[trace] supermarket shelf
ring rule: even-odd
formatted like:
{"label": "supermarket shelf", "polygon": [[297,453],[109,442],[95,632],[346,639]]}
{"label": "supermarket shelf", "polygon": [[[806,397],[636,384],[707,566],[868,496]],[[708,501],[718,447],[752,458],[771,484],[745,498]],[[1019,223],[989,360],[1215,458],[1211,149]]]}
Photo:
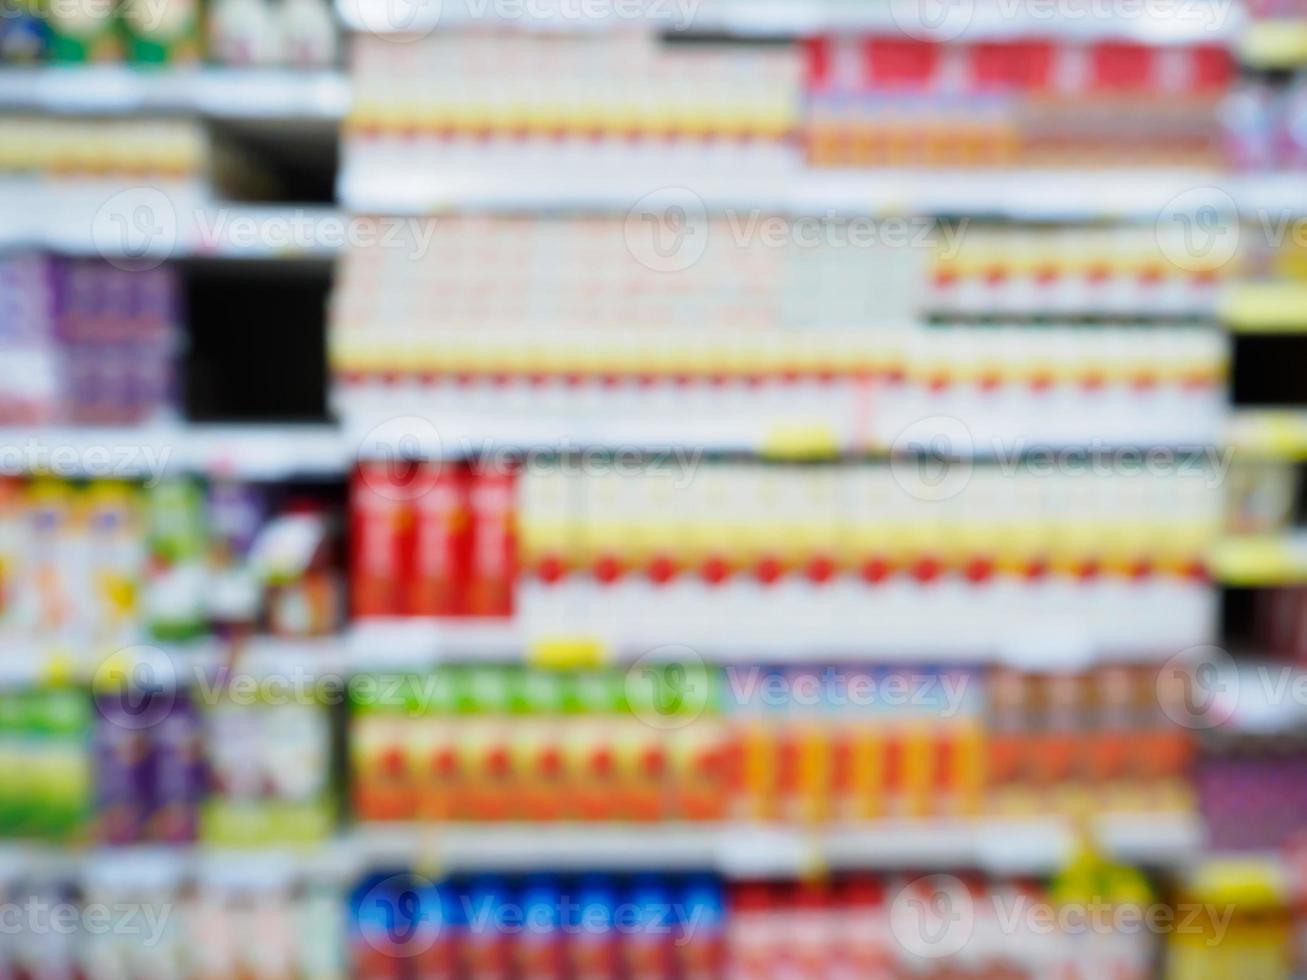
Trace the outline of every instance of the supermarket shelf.
{"label": "supermarket shelf", "polygon": [[1291,461],[1307,461],[1307,411],[1270,409],[1238,409],[1233,412],[1227,424],[1225,438],[1226,444],[1239,452],[1255,458]]}
{"label": "supermarket shelf", "polygon": [[[682,206],[697,207],[696,197],[706,209],[765,208],[779,213],[890,216],[907,214],[986,215],[1032,220],[1155,217],[1181,195],[1184,207],[1192,210],[1206,203],[1227,211],[1235,199],[1258,186],[1256,180],[1236,181],[1205,170],[1019,171],[828,170],[782,171],[754,177],[733,173],[603,172],[568,169],[517,173],[498,168],[476,172],[427,174],[371,173],[347,165],[338,180],[338,199],[355,212],[385,214],[421,214],[461,208],[551,210],[626,210],[656,189],[687,188]],[[1307,208],[1307,196],[1300,182],[1295,192],[1282,200],[1267,192],[1278,208],[1294,201]]]}
{"label": "supermarket shelf", "polygon": [[1229,329],[1237,333],[1296,333],[1307,331],[1307,283],[1292,281],[1234,283],[1226,289],[1220,305],[1219,314]]}
{"label": "supermarket shelf", "polygon": [[275,887],[308,878],[346,882],[366,870],[359,864],[360,853],[347,842],[338,840],[295,846],[241,849],[200,846],[135,845],[111,848],[76,847],[0,841],[0,885],[21,877],[65,877],[88,883],[112,887],[141,886],[162,891],[186,881],[199,881],[225,887]]}
{"label": "supermarket shelf", "polygon": [[[754,824],[445,824],[363,824],[331,841],[283,847],[233,849],[202,846],[129,846],[110,850],[0,841],[0,883],[27,876],[62,876],[108,884],[162,886],[195,879],[219,885],[274,886],[309,877],[346,881],[371,869],[415,869],[433,877],[465,871],[580,870],[646,870],[651,864],[668,871],[717,870],[729,877],[793,876],[825,869],[914,870],[972,867],[1001,874],[1054,872],[1073,856],[1077,840],[1068,821],[1052,818],[1007,820],[932,819],[875,823],[843,829],[814,829]],[[1201,826],[1194,817],[1161,815],[1099,817],[1094,830],[1103,849],[1115,859],[1153,866],[1185,867],[1201,852]]]}
{"label": "supermarket shelf", "polygon": [[1208,562],[1213,577],[1226,585],[1244,587],[1268,587],[1286,585],[1307,584],[1307,530],[1296,530],[1280,534],[1231,536],[1219,542],[1210,552]]}
{"label": "supermarket shelf", "polygon": [[1165,656],[1173,647],[1133,650],[1096,650],[1075,624],[1060,620],[1031,626],[1007,642],[992,644],[956,637],[947,642],[887,643],[872,637],[851,637],[839,642],[805,633],[788,635],[747,630],[736,621],[730,628],[708,635],[691,635],[685,626],[671,626],[662,634],[534,633],[513,621],[404,618],[376,618],[357,621],[347,632],[345,660],[352,671],[425,671],[447,662],[528,663],[554,667],[584,667],[599,664],[631,664],[652,651],[667,650],[670,657],[688,649],[705,662],[723,665],[826,663],[881,663],[897,665],[984,665],[1003,663],[1032,669],[1059,665],[1080,670],[1094,663],[1149,663]]}
{"label": "supermarket shelf", "polygon": [[190,68],[135,69],[129,66],[88,66],[15,67],[0,70],[0,109],[85,115],[190,114],[229,119],[314,120],[334,122],[348,113],[351,86],[343,73],[333,70]]}
{"label": "supermarket shelf", "polygon": [[[363,824],[350,837],[365,862],[410,866],[426,864],[443,870],[638,869],[654,860],[661,869],[716,869],[731,877],[794,876],[826,868],[909,869],[975,867],[999,873],[1034,873],[1052,871],[1065,864],[1075,852],[1076,838],[1068,821],[1052,819],[972,820],[956,819],[883,822],[841,829],[804,829],[785,826],[741,824],[561,825],[463,825]],[[1093,828],[1103,849],[1115,859],[1152,865],[1183,866],[1201,849],[1202,827],[1195,817],[1151,815],[1101,817]]]}
{"label": "supermarket shelf", "polygon": [[698,419],[646,417],[523,417],[519,415],[442,417],[440,427],[414,425],[402,430],[391,420],[407,418],[395,413],[350,417],[346,424],[347,440],[361,459],[390,459],[400,438],[404,446],[429,458],[459,458],[496,449],[562,452],[589,447],[609,447],[650,452],[758,453],[771,458],[826,458],[853,444],[852,432],[839,432],[828,422],[761,417],[702,417]]}
{"label": "supermarket shelf", "polygon": [[481,0],[442,0],[397,12],[383,0],[337,0],[337,11],[350,29],[375,33],[428,32],[435,29],[479,23],[552,31],[584,31],[609,29],[636,19],[667,31],[721,34],[742,37],[781,37],[832,32],[902,33],[921,38],[981,40],[1055,36],[1082,39],[1115,39],[1157,44],[1218,41],[1235,35],[1241,26],[1241,11],[1232,5],[1203,0],[1185,7],[1184,16],[1119,16],[1085,0],[1058,4],[1056,12],[1046,7],[983,2],[958,6],[959,15],[942,17],[937,24],[918,12],[916,0],[864,4],[847,0],[706,0],[699,2],[646,0],[642,3],[582,3],[577,0],[514,0],[490,4]]}
{"label": "supermarket shelf", "polygon": [[1230,713],[1220,726],[1220,731],[1247,735],[1267,735],[1300,734],[1307,731],[1307,702],[1301,698],[1307,687],[1307,671],[1290,662],[1242,651],[1238,657],[1222,665],[1219,681],[1208,685],[1209,689],[1221,692],[1228,701]]}
{"label": "supermarket shelf", "polygon": [[[195,188],[160,189],[152,186],[112,186],[37,184],[16,181],[0,183],[0,248],[34,248],[72,256],[97,257],[156,265],[168,259],[217,259],[262,260],[298,259],[331,260],[349,239],[353,225],[337,208],[319,205],[264,205],[215,201]],[[123,227],[139,230],[124,241]]]}
{"label": "supermarket shelf", "polygon": [[[343,419],[347,442],[362,460],[390,460],[401,446],[406,453],[425,459],[459,459],[490,452],[554,455],[585,449],[663,454],[668,466],[691,467],[704,454],[748,454],[767,459],[800,461],[886,457],[899,433],[916,419],[883,412],[877,418],[861,414],[853,383],[840,389],[849,408],[842,414],[829,407],[806,410],[792,398],[793,414],[786,417],[784,406],[768,405],[773,414],[749,413],[738,401],[730,410],[670,411],[653,406],[639,414],[629,411],[602,416],[584,406],[575,414],[538,407],[533,415],[500,406],[497,413],[478,412],[475,406],[444,404],[418,396],[407,402],[398,400],[387,412],[374,410],[375,404],[353,406],[348,393],[337,393],[335,413]],[[967,418],[971,443],[957,448],[959,456],[980,462],[1018,457],[1048,450],[1167,447],[1180,452],[1200,453],[1211,449],[1220,437],[1221,411],[1210,398],[1177,425],[1125,432],[1128,414],[1101,417],[1081,416],[1057,428],[1036,429],[1039,420],[1027,421],[1025,430],[1016,427],[1009,416],[973,414]],[[952,437],[947,421],[938,423],[943,436]],[[439,428],[425,420],[439,419]]]}
{"label": "supermarket shelf", "polygon": [[[52,681],[90,684],[99,668],[108,663],[129,671],[134,663],[144,663],[158,682],[173,681],[182,686],[193,686],[201,680],[212,684],[223,671],[229,680],[240,676],[263,680],[275,678],[290,685],[343,676],[349,671],[345,645],[339,637],[292,639],[259,635],[244,642],[234,658],[230,647],[210,638],[182,644],[162,643],[141,637],[122,647],[97,649],[0,637],[0,689],[28,687]],[[133,661],[122,660],[123,656],[135,657]]]}
{"label": "supermarket shelf", "polygon": [[352,459],[337,429],[328,425],[163,425],[139,427],[0,428],[0,473],[46,472],[61,476],[150,479],[173,473],[200,472],[257,480],[270,480],[296,476],[323,478],[344,476]]}

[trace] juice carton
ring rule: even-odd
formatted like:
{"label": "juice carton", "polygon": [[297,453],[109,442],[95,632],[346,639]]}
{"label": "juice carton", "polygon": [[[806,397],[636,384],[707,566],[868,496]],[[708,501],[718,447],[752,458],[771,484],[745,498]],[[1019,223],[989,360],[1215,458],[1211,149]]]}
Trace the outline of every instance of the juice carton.
{"label": "juice carton", "polygon": [[460,769],[462,761],[458,747],[460,727],[454,715],[455,696],[451,672],[439,667],[434,673],[408,678],[407,718],[402,726],[406,744],[408,773],[415,792],[415,815],[419,820],[437,822],[453,819],[453,802],[466,775]]}
{"label": "juice carton", "polygon": [[[417,811],[418,797],[409,760],[406,755],[408,726],[399,706],[391,704],[361,703],[356,696],[351,707],[352,718],[350,771],[355,815],[362,820],[394,820],[411,819]],[[351,693],[356,695],[362,685],[355,685]]]}
{"label": "juice carton", "polygon": [[515,689],[513,699],[516,716],[513,726],[513,767],[518,779],[519,814],[523,819],[546,821],[561,819],[566,811],[569,792],[564,761],[563,730],[568,721],[562,716],[566,695],[566,679],[558,671],[525,669],[518,671],[512,676]]}
{"label": "juice carton", "polygon": [[472,879],[467,886],[462,909],[459,913],[457,928],[461,976],[483,978],[487,980],[510,980],[513,967],[512,959],[513,947],[508,933],[504,930],[505,908],[511,898],[507,881],[498,875],[481,875]]}
{"label": "juice carton", "polygon": [[470,494],[472,521],[472,556],[467,594],[467,611],[473,616],[506,617],[513,613],[517,565],[516,522],[516,474],[482,470],[474,473]]}
{"label": "juice carton", "polygon": [[461,770],[467,778],[455,803],[455,818],[489,821],[509,819],[514,807],[514,774],[512,764],[510,730],[510,687],[507,672],[499,666],[476,666],[462,669],[458,675],[456,697],[461,717],[459,744],[462,756]]}
{"label": "juice carton", "polygon": [[179,688],[168,711],[150,730],[153,768],[148,831],[149,840],[171,843],[187,843],[196,840],[198,826],[198,812],[205,790],[205,772],[202,733],[198,713],[188,691]]}
{"label": "juice carton", "polygon": [[413,500],[414,520],[412,565],[407,579],[405,610],[410,616],[450,616],[462,614],[467,608],[472,543],[471,476],[465,467],[449,464],[443,464],[423,481],[430,484],[429,489]]}
{"label": "juice carton", "polygon": [[717,878],[707,874],[691,876],[677,894],[679,909],[674,922],[674,951],[678,976],[684,980],[714,980],[724,975],[726,968],[726,909],[721,884]]}
{"label": "juice carton", "polygon": [[569,975],[577,980],[610,980],[621,975],[621,956],[620,933],[615,929],[614,914],[617,898],[613,880],[607,875],[589,874],[581,877],[576,883],[575,902],[570,908],[574,919],[570,924],[568,947]]}
{"label": "juice carton", "polygon": [[411,554],[412,509],[405,496],[405,484],[389,464],[366,462],[361,464],[351,487],[351,609],[353,617],[388,616],[400,615],[404,608],[402,596]]}
{"label": "juice carton", "polygon": [[677,975],[676,970],[673,921],[671,914],[673,894],[665,877],[661,875],[639,875],[632,881],[629,890],[623,897],[623,903],[633,908],[633,921],[629,922],[623,937],[621,975],[634,980],[670,980]]}
{"label": "juice carton", "polygon": [[524,919],[523,928],[513,943],[513,958],[516,976],[544,980],[563,980],[567,975],[567,950],[562,918],[562,884],[557,876],[550,874],[532,874],[525,879],[520,893]]}

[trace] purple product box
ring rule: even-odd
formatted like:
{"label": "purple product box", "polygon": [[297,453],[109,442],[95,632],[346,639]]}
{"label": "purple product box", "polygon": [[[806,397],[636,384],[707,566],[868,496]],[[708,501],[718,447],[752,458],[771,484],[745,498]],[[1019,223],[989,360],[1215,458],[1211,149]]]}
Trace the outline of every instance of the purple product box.
{"label": "purple product box", "polygon": [[153,762],[149,728],[142,725],[146,717],[128,697],[113,693],[96,695],[98,713],[92,746],[95,780],[95,823],[99,842],[114,845],[138,842],[145,839],[150,806]]}
{"label": "purple product box", "polygon": [[168,713],[150,730],[154,744],[151,811],[149,823],[149,835],[152,840],[167,843],[190,843],[197,838],[200,805],[205,791],[205,772],[202,728],[196,707],[187,691],[179,691]]}

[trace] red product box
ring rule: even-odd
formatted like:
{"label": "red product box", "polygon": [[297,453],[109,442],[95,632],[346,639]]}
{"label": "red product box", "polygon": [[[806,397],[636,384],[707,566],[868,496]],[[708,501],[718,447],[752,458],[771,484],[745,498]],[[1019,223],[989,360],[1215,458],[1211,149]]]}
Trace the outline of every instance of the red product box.
{"label": "red product box", "polygon": [[350,514],[351,518],[351,608],[353,617],[392,616],[402,612],[401,591],[405,576],[412,529],[411,509],[408,499],[406,475],[388,463],[367,462],[360,465],[351,488]]}
{"label": "red product box", "polygon": [[985,91],[1016,91],[1025,92],[1044,91],[1051,87],[1056,46],[1050,41],[1027,40],[1011,42],[979,42],[970,49],[972,76],[977,89]]}
{"label": "red product box", "polygon": [[1155,50],[1145,45],[1117,42],[1104,42],[1094,46],[1091,53],[1093,86],[1097,90],[1142,91],[1155,88],[1154,76]]}
{"label": "red product box", "polygon": [[802,48],[806,90],[810,92],[823,91],[830,87],[833,81],[832,74],[833,50],[834,41],[830,38],[819,37],[805,39],[801,42]]}
{"label": "red product box", "polygon": [[467,612],[474,616],[501,617],[511,616],[513,611],[517,560],[515,517],[516,503],[516,480],[513,472],[476,472],[471,482],[470,493],[472,528],[471,534],[472,552],[467,598]]}
{"label": "red product box", "polygon": [[873,38],[866,42],[865,50],[867,73],[870,87],[874,89],[918,90],[929,88],[934,78],[939,57],[939,46],[931,43],[909,39],[887,38]]}
{"label": "red product box", "polygon": [[471,558],[470,474],[464,466],[455,464],[433,464],[428,489],[413,501],[414,519],[412,565],[406,585],[406,613],[416,616],[456,616],[465,613]]}
{"label": "red product box", "polygon": [[1203,45],[1190,48],[1191,68],[1191,83],[1194,90],[1206,93],[1211,92],[1221,93],[1228,89],[1235,75],[1235,67],[1228,49],[1221,45]]}

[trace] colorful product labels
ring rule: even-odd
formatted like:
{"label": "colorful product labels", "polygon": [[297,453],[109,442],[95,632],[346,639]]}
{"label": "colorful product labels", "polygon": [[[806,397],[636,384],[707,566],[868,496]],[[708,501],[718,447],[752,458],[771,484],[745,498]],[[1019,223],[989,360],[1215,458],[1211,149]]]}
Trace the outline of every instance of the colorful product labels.
{"label": "colorful product labels", "polygon": [[1114,667],[1089,674],[1039,675],[926,667],[909,669],[855,667],[687,669],[671,665],[643,673],[467,666],[407,677],[394,699],[356,699],[351,718],[351,783],[355,816],[364,821],[753,821],[807,825],[999,815],[1016,817],[1080,811],[1090,798],[1111,812],[1190,812],[1194,805],[1190,782],[1192,733],[1171,723],[1156,701],[1156,678],[1149,669]]}
{"label": "colorful product labels", "polygon": [[491,472],[455,463],[426,464],[364,462],[356,472],[351,491],[352,556],[351,565],[352,612],[355,618],[398,616],[463,616],[502,618],[513,615],[517,564],[517,478],[515,472]]}
{"label": "colorful product labels", "polygon": [[726,901],[721,882],[711,875],[651,873],[628,875],[589,874],[571,875],[542,872],[522,876],[478,875],[433,882],[414,873],[376,874],[360,883],[351,897],[351,948],[354,976],[392,980],[410,975],[410,967],[432,979],[529,977],[550,980],[569,978],[664,980],[720,978],[727,966]]}
{"label": "colorful product labels", "polygon": [[201,809],[201,835],[205,840],[232,846],[243,846],[323,840],[331,834],[336,822],[335,794],[331,774],[331,736],[328,712],[322,705],[291,701],[284,703],[252,703],[227,698],[207,707],[203,720],[211,779],[210,790]]}
{"label": "colorful product labels", "polygon": [[96,778],[87,747],[93,722],[89,701],[82,691],[52,689],[0,692],[0,826],[0,837],[23,837],[63,841],[82,842],[91,836],[91,818],[95,808]]}

